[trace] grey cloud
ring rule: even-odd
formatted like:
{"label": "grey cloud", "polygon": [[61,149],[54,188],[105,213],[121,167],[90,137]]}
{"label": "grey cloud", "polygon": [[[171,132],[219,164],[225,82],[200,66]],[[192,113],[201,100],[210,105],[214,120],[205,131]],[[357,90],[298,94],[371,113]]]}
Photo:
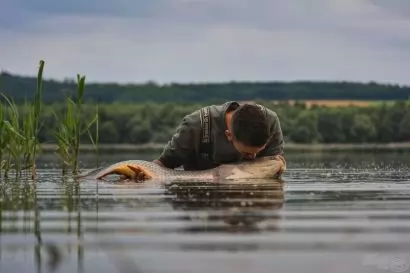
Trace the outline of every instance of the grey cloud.
{"label": "grey cloud", "polygon": [[108,0],[90,0],[83,2],[74,0],[65,2],[48,0],[37,1],[27,0],[16,0],[21,12],[28,12],[37,17],[64,15],[92,15],[140,18],[154,19],[158,22],[179,24],[216,26],[221,24],[228,25],[234,25],[238,27],[248,26],[273,30],[312,28],[327,28],[331,25],[338,24],[337,20],[333,20],[336,12],[328,8],[326,0],[295,1],[273,0],[156,0],[145,1],[125,0],[112,1]]}
{"label": "grey cloud", "polygon": [[[369,81],[370,80],[409,83],[407,72],[409,68],[409,62],[400,58],[400,52],[390,53],[385,48],[371,47],[364,45],[358,45],[334,36],[325,36],[304,32],[290,32],[272,33],[262,30],[219,27],[202,33],[193,39],[159,40],[152,42],[145,42],[146,34],[139,31],[139,37],[130,37],[121,40],[121,33],[99,32],[78,37],[62,36],[37,36],[23,38],[21,43],[0,45],[4,63],[16,70],[32,73],[32,68],[39,58],[45,58],[47,62],[47,75],[58,78],[73,75],[78,72],[86,74],[89,81],[119,81],[124,82],[154,80],[159,82],[180,81],[273,80],[324,79]],[[34,50],[30,52],[25,49],[25,44],[30,44]],[[19,37],[11,37],[8,41],[19,40]],[[46,45],[43,49],[40,44]]]}
{"label": "grey cloud", "polygon": [[[359,14],[361,23],[365,21],[370,17],[362,10],[371,9],[371,5],[366,5],[366,0],[311,0],[307,1],[261,0],[156,0],[145,1],[121,0],[116,1],[104,0],[90,0],[82,2],[76,0],[63,2],[48,0],[37,1],[27,0],[17,0],[19,5],[23,12],[31,12],[33,17],[37,13],[42,13],[37,18],[46,15],[54,17],[58,15],[85,16],[96,16],[145,19],[150,23],[168,25],[168,24],[204,27],[208,28],[223,25],[234,26],[238,28],[250,27],[272,31],[317,31],[323,33],[331,33],[336,29],[342,34],[346,32],[362,31],[357,29],[357,23],[349,28],[349,20],[357,20],[355,12]],[[144,28],[151,28],[150,24],[146,24]]]}
{"label": "grey cloud", "polygon": [[369,0],[371,3],[387,11],[392,13],[394,15],[399,16],[403,16],[409,18],[410,18],[410,1],[406,0]]}
{"label": "grey cloud", "polygon": [[0,36],[5,39],[0,45],[1,68],[31,75],[40,57],[47,60],[47,76],[62,78],[84,72],[90,81],[119,81],[124,82],[154,80],[162,82],[176,81],[273,80],[319,79],[370,80],[410,83],[406,71],[410,71],[410,60],[407,52],[410,35],[410,20],[393,14],[387,7],[376,6],[367,0],[312,0],[308,1],[260,0],[164,0],[145,1],[140,7],[136,0],[131,3],[124,0],[118,2],[103,0],[91,0],[86,3],[72,2],[49,2],[50,6],[45,6],[46,2],[38,3],[20,0],[25,13],[29,13],[32,21],[25,26],[26,33],[0,31]]}
{"label": "grey cloud", "polygon": [[156,5],[160,4],[164,0],[137,1],[139,0],[117,0],[113,1],[107,0],[93,0],[81,1],[77,0],[67,1],[39,0],[41,1],[25,0],[17,0],[16,2],[21,9],[26,11],[47,14],[74,14],[78,15],[97,14],[113,16],[133,16],[137,17],[142,16],[149,16],[153,11]]}
{"label": "grey cloud", "polygon": [[30,13],[23,10],[16,5],[15,1],[11,0],[3,0],[1,4],[0,13],[0,29],[4,29],[9,31],[23,29],[26,25],[30,21],[35,18]]}

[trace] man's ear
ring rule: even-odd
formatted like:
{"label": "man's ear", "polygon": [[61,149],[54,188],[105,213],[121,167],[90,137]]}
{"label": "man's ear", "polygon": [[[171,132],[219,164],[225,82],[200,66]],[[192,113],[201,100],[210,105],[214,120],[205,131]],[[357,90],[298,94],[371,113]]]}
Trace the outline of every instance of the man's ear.
{"label": "man's ear", "polygon": [[229,130],[225,130],[225,135],[226,135],[228,140],[231,141],[232,139],[232,135],[230,131]]}

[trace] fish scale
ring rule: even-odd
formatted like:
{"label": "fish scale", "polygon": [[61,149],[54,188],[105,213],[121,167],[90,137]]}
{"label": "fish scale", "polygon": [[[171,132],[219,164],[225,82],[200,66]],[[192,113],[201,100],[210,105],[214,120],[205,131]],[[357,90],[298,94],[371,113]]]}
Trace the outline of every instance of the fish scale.
{"label": "fish scale", "polygon": [[215,180],[214,171],[212,170],[191,171],[179,170],[171,169],[162,167],[155,163],[149,161],[141,160],[128,160],[115,163],[110,166],[106,168],[101,168],[93,171],[83,176],[83,177],[94,178],[94,179],[112,171],[117,170],[123,170],[124,173],[134,173],[126,166],[130,165],[145,170],[154,175],[152,179],[159,180],[176,180],[181,181],[188,180],[213,181]]}

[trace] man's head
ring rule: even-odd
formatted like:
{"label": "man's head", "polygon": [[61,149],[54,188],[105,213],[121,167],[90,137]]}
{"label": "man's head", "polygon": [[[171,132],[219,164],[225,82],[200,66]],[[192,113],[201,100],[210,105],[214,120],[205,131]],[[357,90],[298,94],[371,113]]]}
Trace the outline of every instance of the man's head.
{"label": "man's head", "polygon": [[233,144],[236,150],[248,158],[254,158],[260,151],[264,149],[269,138],[269,126],[264,111],[259,106],[252,104],[243,104],[233,111],[231,118],[227,118],[228,124],[228,129],[226,132],[227,137]]}

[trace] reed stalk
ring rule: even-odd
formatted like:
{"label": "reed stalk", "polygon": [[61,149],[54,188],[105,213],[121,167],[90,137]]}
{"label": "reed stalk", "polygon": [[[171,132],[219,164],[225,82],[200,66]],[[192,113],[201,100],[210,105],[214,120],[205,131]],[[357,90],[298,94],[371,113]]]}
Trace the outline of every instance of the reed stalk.
{"label": "reed stalk", "polygon": [[82,109],[84,101],[83,99],[85,88],[85,76],[77,75],[77,98],[75,101],[69,97],[66,98],[66,111],[61,118],[55,111],[54,113],[59,122],[58,129],[54,131],[54,136],[57,142],[57,153],[59,156],[62,166],[62,173],[66,174],[68,170],[70,166],[72,174],[77,174],[79,166],[79,149],[82,135],[88,132],[91,139],[89,131],[91,126],[98,121],[98,114],[88,123],[84,121],[83,113]]}
{"label": "reed stalk", "polygon": [[40,128],[40,117],[42,102],[42,78],[44,66],[45,61],[40,60],[38,72],[37,77],[37,83],[35,96],[33,101],[30,106],[27,102],[25,106],[30,109],[27,115],[23,121],[23,135],[25,138],[24,149],[25,147],[25,152],[23,161],[26,169],[31,169],[31,176],[33,180],[36,176],[36,166],[35,166],[37,151],[39,148],[39,141],[38,136]]}
{"label": "reed stalk", "polygon": [[61,163],[62,173],[63,175],[66,174],[67,170],[72,164],[72,154],[71,156],[72,147],[71,145],[72,141],[74,118],[73,119],[75,109],[74,108],[74,101],[70,98],[66,98],[66,110],[65,114],[61,117],[54,111],[55,118],[59,120],[59,124],[58,129],[53,131],[54,136],[56,140],[57,146],[57,150],[56,152],[59,157]]}
{"label": "reed stalk", "polygon": [[1,94],[4,98],[8,104],[6,115],[10,120],[4,120],[5,129],[4,131],[8,136],[8,142],[6,148],[6,152],[9,153],[9,156],[12,162],[6,162],[9,164],[13,166],[15,170],[16,177],[21,176],[21,172],[22,168],[21,159],[25,152],[25,147],[24,145],[25,141],[25,137],[21,133],[20,115],[17,106],[11,98],[7,98],[5,95]]}
{"label": "reed stalk", "polygon": [[[35,167],[36,153],[39,145],[38,136],[40,120],[42,89],[42,76],[44,63],[41,59],[37,79],[37,88],[33,102],[30,104],[26,101],[23,106],[23,109],[28,109],[28,113],[22,117],[17,106],[12,99],[7,97],[3,94],[1,94],[7,104],[8,105],[0,104],[0,129],[1,133],[0,140],[0,170],[3,169],[6,177],[9,170],[13,165],[17,177],[21,176],[21,172],[26,169],[31,168],[32,172],[32,178],[35,178]],[[3,160],[5,153],[10,158],[7,160]]]}
{"label": "reed stalk", "polygon": [[7,132],[5,128],[5,107],[2,101],[0,100],[0,148],[0,178],[4,169],[5,172],[6,164],[5,158],[6,152],[6,148],[8,140],[7,141],[8,136]]}
{"label": "reed stalk", "polygon": [[99,139],[99,106],[97,102],[96,109],[96,115],[94,119],[96,128],[95,129],[95,141],[89,129],[88,133],[89,137],[96,152],[96,167],[98,168],[100,164],[99,157],[99,145],[98,147]]}
{"label": "reed stalk", "polygon": [[[9,151],[9,147],[8,145],[10,141],[10,132],[7,128],[6,119],[8,115],[8,113],[10,109],[1,101],[0,102],[0,133],[1,131],[0,138],[0,177],[3,172],[3,177],[6,178],[8,177],[8,173],[11,167],[11,156]],[[7,99],[3,94],[0,94],[4,99],[4,101],[10,103]]]}
{"label": "reed stalk", "polygon": [[33,167],[34,163],[32,162],[35,158],[34,151],[32,150],[36,148],[36,139],[34,118],[35,118],[31,108],[28,102],[25,102],[24,106],[26,106],[23,108],[29,108],[29,111],[27,115],[23,118],[22,123],[21,134],[24,138],[23,139],[23,153],[24,151],[23,160],[23,170],[25,170]]}
{"label": "reed stalk", "polygon": [[30,146],[30,150],[29,154],[31,155],[28,162],[31,167],[32,171],[32,178],[34,179],[36,175],[36,166],[35,164],[37,152],[40,147],[39,139],[38,137],[40,130],[40,116],[42,108],[42,85],[44,65],[45,64],[44,60],[40,60],[39,65],[37,76],[37,82],[36,91],[30,114],[32,117],[33,126],[32,145]]}
{"label": "reed stalk", "polygon": [[82,133],[81,131],[82,127],[82,112],[83,98],[85,87],[85,76],[81,77],[78,73],[77,76],[77,82],[78,86],[77,93],[77,98],[76,107],[77,109],[75,119],[76,117],[75,128],[74,149],[74,163],[72,167],[73,168],[72,172],[74,174],[78,172],[78,160],[79,152],[80,140]]}

